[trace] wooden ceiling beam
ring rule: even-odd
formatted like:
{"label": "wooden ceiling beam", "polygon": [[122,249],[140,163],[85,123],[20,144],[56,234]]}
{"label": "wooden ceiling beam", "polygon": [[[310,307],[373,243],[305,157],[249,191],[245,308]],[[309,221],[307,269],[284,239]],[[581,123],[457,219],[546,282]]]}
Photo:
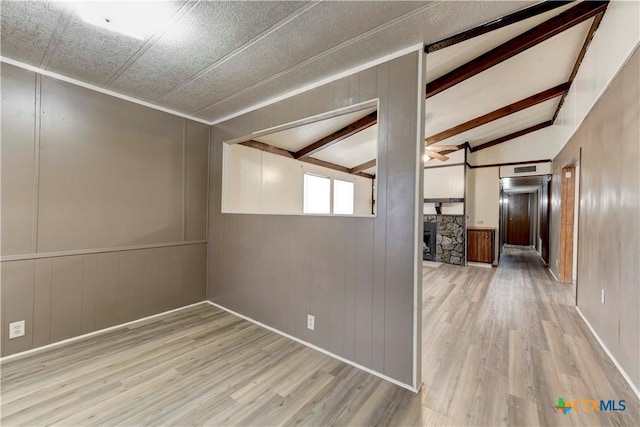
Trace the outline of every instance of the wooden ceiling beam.
{"label": "wooden ceiling beam", "polygon": [[253,140],[248,141],[239,143],[241,145],[249,147],[256,149],[273,154],[274,154],[289,158],[294,159],[294,153],[284,149],[277,147],[261,142]]}
{"label": "wooden ceiling beam", "polygon": [[[582,62],[590,45],[595,33],[598,28],[606,10],[596,15],[588,32],[580,52],[577,58],[569,78],[568,82],[569,86],[571,86]],[[553,116],[552,122],[554,123],[564,103],[567,94],[566,93],[562,95],[559,103]]]}
{"label": "wooden ceiling beam", "polygon": [[364,171],[373,167],[376,166],[377,162],[376,159],[372,159],[372,160],[356,166],[350,169],[350,173],[355,173]]}
{"label": "wooden ceiling beam", "polygon": [[564,83],[557,86],[526,98],[509,105],[468,121],[462,124],[458,125],[426,138],[426,144],[430,145],[475,128],[507,116],[561,95],[567,92],[569,88],[568,83]]}
{"label": "wooden ceiling beam", "polygon": [[377,111],[375,111],[362,118],[319,140],[302,148],[293,154],[296,159],[301,159],[310,156],[335,144],[376,124],[377,122]]}
{"label": "wooden ceiling beam", "polygon": [[[287,150],[254,140],[244,141],[238,144],[273,154],[281,156],[295,160],[294,153]],[[297,160],[308,163],[313,164],[346,173],[371,179],[372,179],[376,176],[369,174],[359,171],[352,172],[351,169],[340,165],[308,157],[297,159]]]}
{"label": "wooden ceiling beam", "polygon": [[552,119],[538,124],[492,140],[474,147],[470,147],[470,151],[473,153],[502,143],[516,138],[541,129],[551,126],[553,123]]}
{"label": "wooden ceiling beam", "polygon": [[506,42],[427,84],[426,89],[426,98],[433,96],[506,60],[568,29],[605,11],[609,1],[584,1],[571,8]]}
{"label": "wooden ceiling beam", "polygon": [[567,1],[543,1],[532,6],[501,17],[489,22],[430,44],[425,46],[425,53],[431,53],[436,51],[456,44],[487,33],[504,27],[530,18],[573,2],[573,0]]}
{"label": "wooden ceiling beam", "polygon": [[350,172],[350,168],[346,168],[346,167],[314,158],[310,157],[305,157],[297,160],[304,162],[315,165],[324,167],[346,173],[366,178],[370,179],[374,179],[376,177],[373,175],[362,172]]}

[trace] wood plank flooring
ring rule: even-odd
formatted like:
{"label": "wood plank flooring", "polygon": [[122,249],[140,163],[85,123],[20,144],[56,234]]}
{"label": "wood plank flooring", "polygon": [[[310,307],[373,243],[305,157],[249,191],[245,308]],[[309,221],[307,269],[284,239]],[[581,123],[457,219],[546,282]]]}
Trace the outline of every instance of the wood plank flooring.
{"label": "wood plank flooring", "polygon": [[209,305],[205,304],[32,355],[2,363],[1,382],[2,394],[1,425],[208,425],[409,425],[418,423],[420,406],[418,395]]}
{"label": "wood plank flooring", "polygon": [[[639,425],[639,402],[576,313],[568,286],[553,281],[532,251],[508,247],[498,269],[444,265],[424,268],[423,329],[423,389],[420,396],[208,305],[197,306],[1,364],[1,425],[242,425],[263,426],[294,425]],[[560,413],[552,407],[560,396],[569,399],[626,399],[627,411],[620,413]]]}
{"label": "wood plank flooring", "polygon": [[[497,269],[443,265],[437,268],[423,268],[423,362],[422,425],[527,425],[615,425],[640,426],[638,399],[593,336],[575,309],[570,286],[555,282],[533,250],[515,246],[506,246]],[[625,412],[580,412],[573,410],[566,415],[553,408],[560,396],[567,400],[586,399],[623,399],[628,403]]]}

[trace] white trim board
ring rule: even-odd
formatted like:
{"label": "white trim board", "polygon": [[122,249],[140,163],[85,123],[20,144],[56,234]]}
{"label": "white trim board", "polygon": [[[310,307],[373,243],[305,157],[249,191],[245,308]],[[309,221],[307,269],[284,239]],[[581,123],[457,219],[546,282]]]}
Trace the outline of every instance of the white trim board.
{"label": "white trim board", "polygon": [[392,53],[350,69],[344,71],[285,93],[226,116],[211,122],[210,125],[215,125],[245,114],[259,109],[302,93],[315,88],[351,75],[413,52],[418,51],[422,52],[424,48],[424,44],[420,43]]}
{"label": "white trim board", "polygon": [[427,55],[422,53],[424,49],[424,44],[418,54],[417,120],[416,139],[416,148],[414,210],[415,217],[414,224],[414,270],[413,293],[413,341],[412,345],[413,353],[413,387],[419,390],[422,384],[422,349],[421,345],[422,333],[422,283],[423,277],[422,273],[423,263],[423,233],[419,232],[420,227],[423,227],[424,205],[424,163],[423,159],[425,148],[423,141],[425,129],[425,113],[424,90],[426,83],[426,61]]}
{"label": "white trim board", "polygon": [[312,349],[334,358],[387,381],[418,394],[419,390],[412,386],[401,382],[350,360],[346,359],[327,350],[281,331],[249,317],[241,314],[209,300],[204,301],[204,302],[238,317],[248,321],[270,331],[304,345]]}
{"label": "white trim board", "polygon": [[110,90],[72,78],[59,74],[34,66],[11,59],[6,57],[0,56],[0,62],[15,66],[26,70],[34,72],[62,81],[91,90],[140,105],[194,121],[208,125],[211,125],[211,123],[203,119],[192,116],[164,107],[154,104]]}
{"label": "white trim board", "polygon": [[204,300],[199,302],[177,308],[138,319],[109,327],[81,335],[59,341],[49,344],[6,356],[0,358],[0,363],[43,351],[90,337],[103,334],[107,332],[145,321],[182,310],[204,304],[207,304],[208,301]]}
{"label": "white trim board", "polygon": [[640,399],[640,389],[635,385],[622,367],[601,339],[592,326],[577,306],[575,308],[598,342],[607,355],[616,367],[637,397]]}
{"label": "white trim board", "polygon": [[9,255],[0,256],[0,261],[2,262],[35,259],[59,257],[80,255],[113,252],[118,252],[158,248],[204,244],[209,242],[206,240],[197,240],[195,241],[186,241],[152,244],[129,246],[89,249],[70,250],[62,251],[48,252],[32,253]]}
{"label": "white trim board", "polygon": [[249,107],[216,120],[210,121],[183,113],[110,90],[34,66],[2,56],[0,56],[0,62],[15,66],[23,69],[31,71],[91,90],[174,115],[211,126],[218,124],[302,93],[315,88],[389,61],[415,51],[422,51],[424,44],[420,43],[400,50],[371,61],[301,87],[272,98]]}

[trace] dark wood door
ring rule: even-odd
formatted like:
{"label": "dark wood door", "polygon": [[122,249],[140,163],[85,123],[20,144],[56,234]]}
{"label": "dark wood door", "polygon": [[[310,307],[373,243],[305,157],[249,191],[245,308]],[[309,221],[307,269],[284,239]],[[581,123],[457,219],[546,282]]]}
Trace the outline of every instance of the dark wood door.
{"label": "dark wood door", "polygon": [[508,205],[507,230],[506,243],[518,245],[530,245],[530,230],[529,207],[529,193],[523,193],[521,194],[510,194],[508,197]]}

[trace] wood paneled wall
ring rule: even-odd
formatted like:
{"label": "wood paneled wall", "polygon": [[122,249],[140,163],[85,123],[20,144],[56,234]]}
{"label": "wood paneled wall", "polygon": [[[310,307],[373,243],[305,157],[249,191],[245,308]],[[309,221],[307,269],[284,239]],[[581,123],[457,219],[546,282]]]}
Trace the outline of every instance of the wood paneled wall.
{"label": "wood paneled wall", "polygon": [[[420,319],[420,297],[421,263],[416,261],[422,252],[417,237],[422,234],[417,196],[421,196],[422,165],[419,153],[422,119],[418,120],[424,100],[420,52],[415,52],[214,126],[212,130],[212,158],[207,297],[214,302],[377,371],[408,385],[416,385],[419,374],[420,347],[414,348],[414,339],[419,332],[414,324],[414,311]],[[377,216],[373,218],[355,218],[221,214],[222,143],[264,129],[379,97],[379,147],[377,181]],[[306,328],[307,314],[315,315],[315,332]]]}
{"label": "wood paneled wall", "polygon": [[[7,355],[131,320],[204,299],[205,291],[208,176],[209,126],[115,98],[3,63],[1,71],[2,235],[0,250],[2,257],[2,354]],[[8,322],[26,320],[26,336],[7,341]],[[174,246],[195,242],[200,245]]]}
{"label": "wood paneled wall", "polygon": [[[581,191],[579,208],[577,295],[578,307],[636,386],[640,389],[640,333],[640,227],[640,53],[638,48],[587,116],[582,124],[554,161],[552,217],[551,222],[551,267],[557,276],[560,244],[562,169],[580,154],[580,187]],[[605,290],[605,304],[601,304],[601,289]]]}
{"label": "wood paneled wall", "polygon": [[[38,347],[204,300],[205,296],[204,284],[206,279],[206,243],[199,244],[102,253],[1,262],[2,298],[2,356]],[[25,320],[26,336],[8,340],[8,323]]]}

